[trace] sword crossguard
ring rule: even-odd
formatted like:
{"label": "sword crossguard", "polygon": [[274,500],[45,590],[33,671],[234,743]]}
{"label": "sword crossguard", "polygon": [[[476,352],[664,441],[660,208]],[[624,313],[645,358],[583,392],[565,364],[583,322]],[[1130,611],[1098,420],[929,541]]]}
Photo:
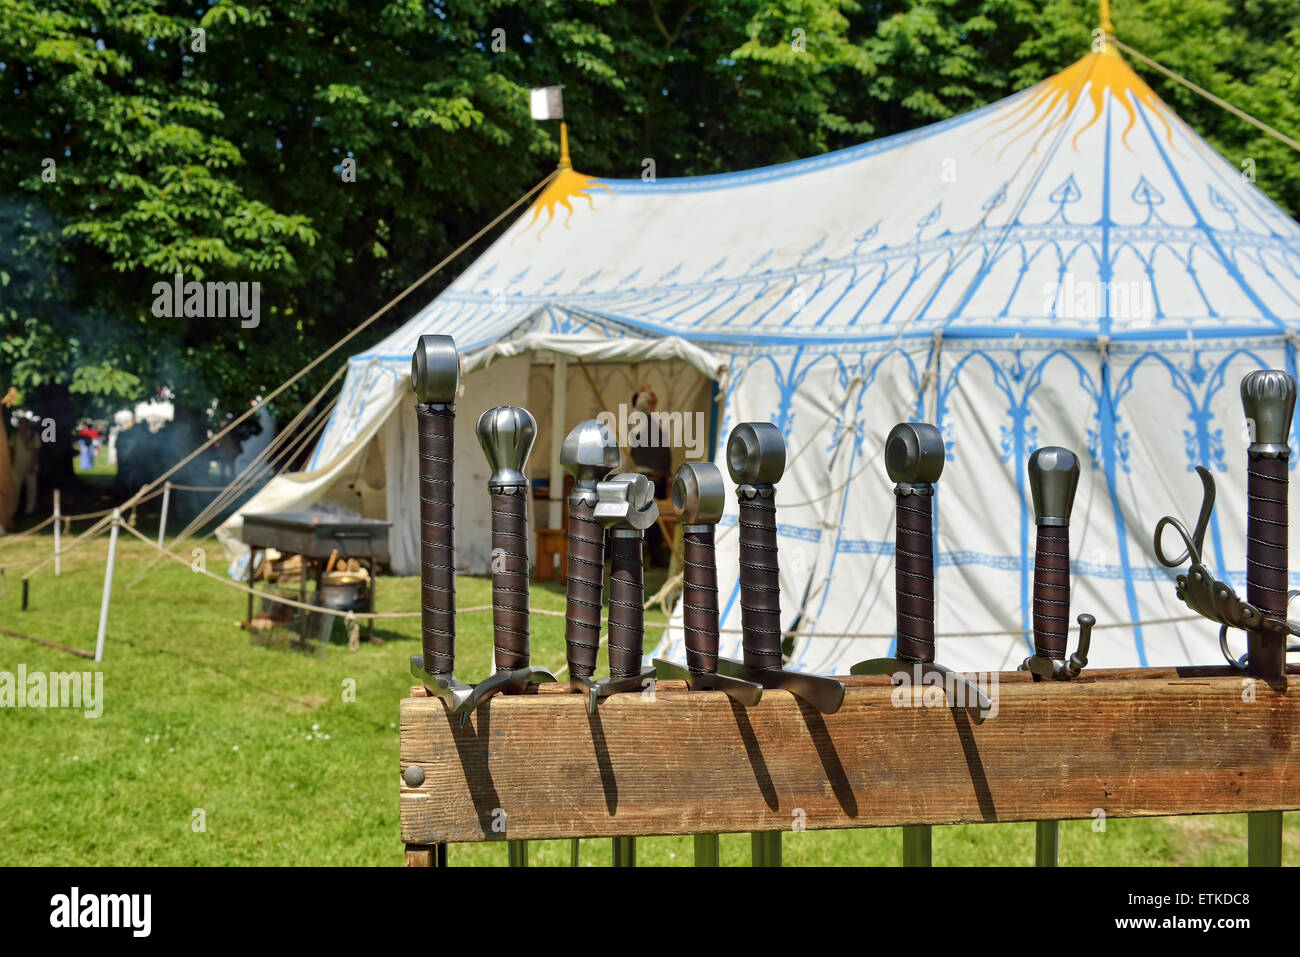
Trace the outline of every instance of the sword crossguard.
{"label": "sword crossguard", "polygon": [[621,677],[609,676],[597,679],[583,676],[571,675],[569,683],[571,689],[587,696],[587,714],[596,714],[600,701],[613,695],[618,694],[644,691],[646,680],[653,682],[656,676],[656,669],[651,666],[644,666],[635,674]]}
{"label": "sword crossguard", "polygon": [[1080,628],[1078,645],[1075,652],[1066,660],[1049,658],[1037,655],[1026,658],[1018,670],[1028,671],[1037,676],[1057,680],[1069,680],[1078,676],[1087,664],[1090,647],[1091,632],[1096,623],[1095,617],[1088,614],[1081,614],[1076,618]]}
{"label": "sword crossguard", "polygon": [[471,713],[490,697],[500,693],[521,694],[526,693],[531,683],[556,682],[555,676],[545,669],[537,666],[526,666],[518,669],[502,670],[473,686],[463,705],[460,727],[465,726]]}
{"label": "sword crossguard", "polygon": [[758,704],[762,697],[763,687],[759,683],[712,672],[693,673],[689,668],[673,662],[657,658],[653,662],[656,677],[668,680],[683,680],[692,691],[717,691],[723,693],[745,707],[752,707]]}
{"label": "sword crossguard", "polygon": [[[992,711],[993,703],[982,690],[963,675],[943,665],[933,662],[916,662],[895,658],[879,658],[860,662],[852,666],[849,672],[853,675],[889,675],[896,685],[903,684],[903,679],[911,675],[915,685],[936,684],[942,688],[950,708],[964,707],[977,724],[982,724]],[[926,681],[933,676],[937,681]],[[949,694],[950,685],[953,695]]]}
{"label": "sword crossguard", "polygon": [[441,674],[428,671],[425,667],[423,655],[415,655],[410,658],[412,676],[419,680],[430,693],[443,699],[453,714],[465,714],[471,707],[468,702],[474,690],[473,686],[464,684],[452,674]]}

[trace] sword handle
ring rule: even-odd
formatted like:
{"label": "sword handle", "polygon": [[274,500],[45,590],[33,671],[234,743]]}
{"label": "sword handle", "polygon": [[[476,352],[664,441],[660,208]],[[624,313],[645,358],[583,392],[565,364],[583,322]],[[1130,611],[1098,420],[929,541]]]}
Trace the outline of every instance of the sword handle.
{"label": "sword handle", "polygon": [[417,403],[421,537],[422,650],[425,669],[434,674],[450,675],[454,671],[456,614],[453,502],[454,498],[453,467],[455,405]]}
{"label": "sword handle", "polygon": [[493,618],[494,622],[494,658],[497,671],[511,670],[528,666],[530,659],[528,554],[527,537],[527,499],[523,488],[491,492]]}
{"label": "sword handle", "polygon": [[604,543],[605,529],[594,520],[594,494],[591,502],[583,501],[570,505],[568,541],[566,607],[566,653],[570,674],[579,677],[591,677],[595,671],[598,652],[603,594]]}
{"label": "sword handle", "polygon": [[710,526],[699,530],[683,531],[683,619],[687,664],[693,675],[715,674],[718,666],[719,628],[719,611],[714,528]]}
{"label": "sword handle", "polygon": [[642,540],[641,536],[623,536],[616,534],[612,537],[610,590],[608,622],[610,675],[615,678],[624,678],[637,675],[641,672],[644,631],[644,598]]}
{"label": "sword handle", "polygon": [[1035,654],[1048,659],[1064,659],[1067,650],[1070,600],[1069,526],[1038,525],[1033,584],[1033,630]]}
{"label": "sword handle", "polygon": [[934,570],[932,521],[933,485],[912,485],[904,495],[902,487],[897,490],[896,521],[896,560],[897,658],[908,662],[931,663],[935,660],[934,616]]}
{"label": "sword handle", "polygon": [[1286,615],[1288,581],[1288,461],[1286,457],[1267,458],[1251,456],[1248,469],[1247,558],[1247,601],[1268,613],[1282,617]]}
{"label": "sword handle", "polygon": [[755,670],[774,670],[782,667],[779,566],[773,485],[759,486],[750,494],[742,493],[739,502],[739,545],[743,656],[745,666]]}

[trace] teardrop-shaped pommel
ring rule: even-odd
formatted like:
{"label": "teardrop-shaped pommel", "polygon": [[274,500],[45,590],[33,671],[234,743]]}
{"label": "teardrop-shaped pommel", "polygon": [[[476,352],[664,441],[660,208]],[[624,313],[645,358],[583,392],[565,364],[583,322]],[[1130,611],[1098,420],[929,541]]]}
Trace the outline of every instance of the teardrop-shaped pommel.
{"label": "teardrop-shaped pommel", "polygon": [[739,485],[774,485],[783,476],[786,459],[786,448],[784,439],[779,429],[771,423],[755,422],[739,424],[733,428],[727,443],[727,465],[732,480]]}
{"label": "teardrop-shaped pommel", "polygon": [[488,483],[490,489],[527,486],[528,481],[523,471],[536,439],[537,424],[534,418],[526,409],[512,406],[500,406],[485,411],[480,418],[477,427],[478,440],[493,471]]}
{"label": "teardrop-shaped pommel", "polygon": [[1287,454],[1290,428],[1296,401],[1296,382],[1287,372],[1275,370],[1261,370],[1248,373],[1241,381],[1241,398],[1252,444],[1248,450],[1250,454],[1275,456]]}
{"label": "teardrop-shaped pommel", "polygon": [[658,519],[659,511],[654,499],[654,485],[646,476],[640,473],[621,473],[597,484],[597,503],[594,513],[595,520],[606,528],[620,528],[644,531]]}
{"label": "teardrop-shaped pommel", "polygon": [[412,357],[412,385],[420,403],[450,404],[454,402],[459,386],[460,371],[459,358],[453,337],[446,335],[422,335],[419,339]]}
{"label": "teardrop-shaped pommel", "polygon": [[945,464],[946,450],[941,434],[935,426],[927,423],[900,423],[893,427],[887,437],[885,445],[885,462],[888,477],[897,484],[930,484],[938,480]]}
{"label": "teardrop-shaped pommel", "polygon": [[1036,522],[1040,525],[1068,525],[1080,474],[1079,459],[1070,451],[1060,447],[1050,446],[1037,449],[1031,455],[1028,462],[1028,475]]}
{"label": "teardrop-shaped pommel", "polygon": [[595,419],[589,419],[580,423],[569,432],[563,441],[560,454],[561,465],[575,477],[575,487],[590,488],[619,466],[621,458],[616,435],[609,426]]}
{"label": "teardrop-shaped pommel", "polygon": [[725,486],[720,468],[710,462],[683,463],[674,474],[672,484],[672,501],[681,521],[686,524],[715,525],[722,517],[725,505]]}

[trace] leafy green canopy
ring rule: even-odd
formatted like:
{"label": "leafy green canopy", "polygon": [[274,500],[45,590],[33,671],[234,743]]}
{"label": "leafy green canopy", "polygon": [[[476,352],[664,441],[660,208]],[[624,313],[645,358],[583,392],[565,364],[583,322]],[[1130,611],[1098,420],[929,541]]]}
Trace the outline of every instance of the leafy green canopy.
{"label": "leafy green canopy", "polygon": [[[527,88],[562,82],[576,166],[598,176],[641,176],[652,160],[656,176],[696,175],[775,163],[898,132],[973,109],[1054,73],[1086,52],[1098,15],[1093,0],[674,0],[495,0],[185,4],[163,0],[0,0],[0,379],[27,389],[71,390],[85,405],[139,397],[164,382],[193,404],[240,411],[249,397],[282,381],[553,168],[558,129],[529,119]],[[1116,31],[1128,43],[1284,131],[1300,133],[1299,6],[1292,0],[1116,0]],[[1234,163],[1253,159],[1259,185],[1291,211],[1300,210],[1300,162],[1287,148],[1173,83],[1151,75],[1155,89]],[[261,324],[245,330],[236,319],[169,319],[153,315],[153,284],[180,271],[189,279],[261,282]],[[283,405],[306,398],[334,365],[328,362]]]}

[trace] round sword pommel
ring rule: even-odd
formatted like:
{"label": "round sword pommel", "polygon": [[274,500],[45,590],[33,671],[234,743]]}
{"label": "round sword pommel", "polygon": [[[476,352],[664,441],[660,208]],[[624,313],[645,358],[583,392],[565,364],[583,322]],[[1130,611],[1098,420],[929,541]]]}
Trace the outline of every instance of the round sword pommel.
{"label": "round sword pommel", "polygon": [[654,499],[654,485],[646,476],[640,473],[621,473],[597,484],[597,501],[593,518],[605,528],[619,528],[643,531],[652,525],[658,519],[659,511]]}
{"label": "round sword pommel", "polygon": [[779,481],[784,472],[786,459],[786,448],[784,439],[779,429],[773,423],[741,423],[733,428],[727,443],[727,464],[732,480],[739,485],[772,485]]}
{"label": "round sword pommel", "polygon": [[563,441],[560,454],[561,465],[574,476],[576,484],[589,486],[604,478],[620,464],[621,459],[616,435],[609,426],[595,419],[589,419],[580,423],[569,432]]}
{"label": "round sword pommel", "polygon": [[526,486],[528,481],[523,471],[536,439],[537,426],[534,418],[526,409],[512,406],[502,406],[489,409],[482,414],[477,425],[477,436],[489,464],[493,471],[488,483],[490,489]]}
{"label": "round sword pommel", "polygon": [[672,477],[672,501],[682,523],[687,524],[715,525],[722,518],[725,505],[725,487],[720,469],[711,462],[683,463]]}
{"label": "round sword pommel", "polygon": [[422,335],[419,339],[412,357],[412,385],[420,403],[450,404],[454,402],[459,386],[460,370],[459,357],[453,337],[446,335]]}
{"label": "round sword pommel", "polygon": [[927,423],[900,423],[893,427],[887,437],[885,445],[885,463],[888,476],[894,483],[913,485],[934,483],[940,477],[945,463],[946,451],[942,436],[936,427]]}
{"label": "round sword pommel", "polygon": [[1037,449],[1030,455],[1028,463],[1028,473],[1036,523],[1040,525],[1068,525],[1080,474],[1080,464],[1074,453],[1061,447],[1050,446]]}
{"label": "round sword pommel", "polygon": [[1289,432],[1296,402],[1296,382],[1287,372],[1275,370],[1261,370],[1248,373],[1241,381],[1241,397],[1251,439],[1250,454],[1274,457],[1289,454]]}

